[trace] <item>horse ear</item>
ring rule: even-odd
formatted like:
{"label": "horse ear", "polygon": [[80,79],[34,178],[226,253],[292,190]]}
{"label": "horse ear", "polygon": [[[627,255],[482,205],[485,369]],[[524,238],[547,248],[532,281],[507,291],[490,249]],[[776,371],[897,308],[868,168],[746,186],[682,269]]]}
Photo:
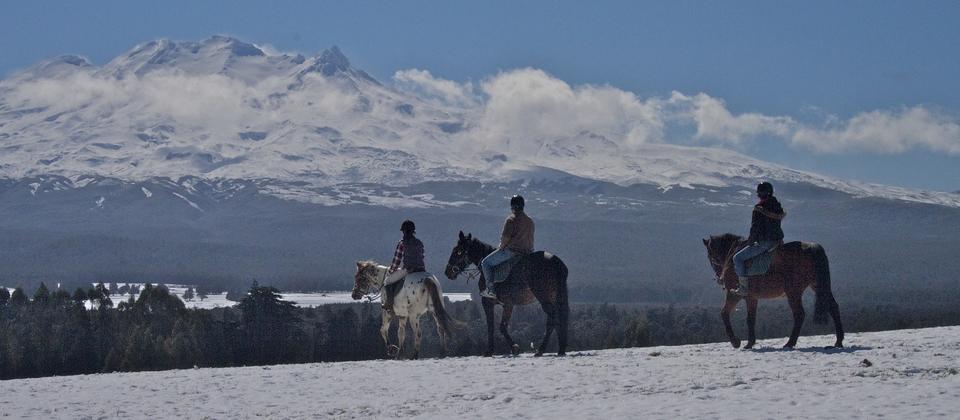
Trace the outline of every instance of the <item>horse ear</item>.
{"label": "horse ear", "polygon": [[707,239],[702,239],[704,245],[707,246],[708,246],[709,242]]}
{"label": "horse ear", "polygon": [[468,234],[466,238],[468,239],[466,240],[471,240],[472,238],[472,234]]}
{"label": "horse ear", "polygon": [[362,269],[363,265],[363,263],[358,261],[357,264],[357,266],[358,270]]}
{"label": "horse ear", "polygon": [[459,233],[459,237],[461,240],[465,238],[464,234],[461,229],[461,231]]}

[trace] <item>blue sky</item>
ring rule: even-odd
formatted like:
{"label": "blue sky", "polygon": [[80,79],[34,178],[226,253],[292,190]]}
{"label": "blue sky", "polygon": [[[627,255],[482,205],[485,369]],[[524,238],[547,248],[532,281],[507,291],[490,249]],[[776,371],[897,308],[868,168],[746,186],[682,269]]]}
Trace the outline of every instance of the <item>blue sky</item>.
{"label": "blue sky", "polygon": [[[668,97],[673,90],[692,96],[700,92],[721,100],[733,114],[753,113],[782,117],[819,126],[832,119],[842,123],[831,135],[856,146],[835,149],[828,146],[800,147],[759,135],[750,141],[724,145],[764,160],[851,179],[941,190],[960,190],[960,143],[951,130],[960,120],[960,2],[906,2],[864,1],[785,3],[775,2],[543,2],[521,1],[490,2],[428,1],[394,2],[212,2],[190,1],[139,2],[123,1],[51,2],[5,2],[0,22],[0,74],[7,74],[43,59],[65,53],[81,54],[100,64],[144,41],[161,37],[194,41],[216,34],[227,34],[282,50],[311,54],[337,44],[356,65],[382,80],[389,80],[396,71],[414,68],[429,70],[436,77],[462,82],[483,80],[504,70],[528,67],[538,68],[570,84],[608,84],[644,97]],[[857,118],[873,111],[892,118],[902,131],[924,126],[907,121],[907,110],[919,108],[934,115],[940,137],[936,147],[906,142],[904,147],[875,147],[854,138]]]}

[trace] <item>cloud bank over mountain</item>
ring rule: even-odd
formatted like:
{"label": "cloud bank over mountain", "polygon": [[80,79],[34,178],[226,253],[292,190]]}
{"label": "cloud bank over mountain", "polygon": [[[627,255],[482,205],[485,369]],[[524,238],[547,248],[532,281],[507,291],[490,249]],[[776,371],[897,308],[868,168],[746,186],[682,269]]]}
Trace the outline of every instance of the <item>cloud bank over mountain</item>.
{"label": "cloud bank over mountain", "polygon": [[[50,174],[75,177],[93,174],[132,180],[159,177],[201,176],[212,179],[272,179],[326,186],[360,182],[403,185],[426,181],[505,180],[544,175],[542,168],[622,185],[703,186],[751,185],[759,178],[791,182],[806,182],[859,195],[914,196],[902,189],[867,186],[794,170],[754,159],[735,151],[756,142],[778,142],[820,153],[900,153],[917,149],[960,155],[960,125],[952,116],[920,106],[889,111],[867,111],[846,120],[827,116],[819,126],[787,116],[733,112],[722,99],[703,93],[645,97],[608,85],[572,85],[540,69],[524,68],[500,72],[476,82],[446,80],[420,68],[398,71],[386,85],[353,66],[336,46],[314,57],[278,52],[229,37],[216,36],[199,42],[152,41],[139,45],[100,67],[79,56],[62,56],[36,64],[0,82],[0,175],[13,178]],[[955,202],[956,196],[934,202]]]}
{"label": "cloud bank over mountain", "polygon": [[395,81],[419,86],[414,91],[428,92],[450,103],[470,106],[478,112],[478,137],[492,141],[516,138],[540,138],[581,131],[597,132],[628,145],[675,141],[665,133],[669,125],[695,127],[693,137],[700,142],[710,145],[740,146],[747,142],[773,139],[818,153],[849,153],[858,152],[893,154],[917,150],[960,155],[960,123],[955,116],[920,105],[900,109],[863,111],[845,120],[830,114],[818,125],[800,122],[790,116],[768,115],[754,112],[736,113],[730,110],[722,99],[705,93],[689,94],[674,91],[667,97],[642,98],[630,92],[610,86],[587,85],[573,86],[539,69],[527,68],[501,72],[482,81],[477,89],[471,81],[463,84],[435,77],[425,70],[406,70],[395,73]]}

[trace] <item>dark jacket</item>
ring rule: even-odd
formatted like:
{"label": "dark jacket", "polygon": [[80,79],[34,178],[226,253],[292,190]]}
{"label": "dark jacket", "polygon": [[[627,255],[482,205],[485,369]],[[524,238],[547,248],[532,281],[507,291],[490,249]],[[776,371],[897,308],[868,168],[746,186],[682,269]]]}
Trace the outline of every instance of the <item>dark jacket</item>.
{"label": "dark jacket", "polygon": [[[748,240],[749,243],[760,241],[780,241],[785,237],[781,227],[781,220],[770,218],[758,211],[753,211],[750,233]],[[774,196],[760,200],[756,206],[761,208],[768,212],[778,214],[784,214],[784,210],[778,200]]]}
{"label": "dark jacket", "polygon": [[402,240],[403,246],[402,267],[410,273],[417,272],[421,272],[425,271],[424,254],[424,246],[422,242],[414,236]]}

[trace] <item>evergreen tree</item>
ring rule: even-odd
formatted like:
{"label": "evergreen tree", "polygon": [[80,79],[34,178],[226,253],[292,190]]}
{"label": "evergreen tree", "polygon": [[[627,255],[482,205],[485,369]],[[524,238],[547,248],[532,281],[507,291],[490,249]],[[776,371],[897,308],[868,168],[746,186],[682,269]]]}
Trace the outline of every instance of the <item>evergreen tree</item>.
{"label": "evergreen tree", "polygon": [[111,294],[111,295],[115,295],[120,294],[119,285],[115,282],[111,282],[109,285],[109,290]]}
{"label": "evergreen tree", "polygon": [[182,298],[186,301],[192,301],[194,297],[194,289],[190,286],[184,293]]}
{"label": "evergreen tree", "polygon": [[42,281],[39,286],[35,293],[32,301],[36,304],[45,305],[50,302],[50,293],[48,289]]}
{"label": "evergreen tree", "polygon": [[72,298],[69,292],[61,288],[59,288],[52,293],[51,299],[56,306],[61,307],[66,307],[70,306]]}
{"label": "evergreen tree", "polygon": [[302,344],[303,333],[299,328],[294,303],[282,300],[278,290],[272,287],[266,286],[262,287],[255,281],[246,297],[239,303],[238,307],[241,313],[241,320],[245,336],[246,350],[243,355],[243,359],[251,363],[261,364],[288,361],[296,354]]}
{"label": "evergreen tree", "polygon": [[21,287],[17,287],[11,295],[9,302],[10,306],[20,306],[24,305],[28,303],[28,299]]}
{"label": "evergreen tree", "polygon": [[0,307],[4,306],[9,302],[10,298],[10,294],[6,287],[2,286],[0,286]]}
{"label": "evergreen tree", "polygon": [[82,288],[78,287],[75,291],[72,297],[74,304],[79,307],[83,307],[88,298],[86,291]]}
{"label": "evergreen tree", "polygon": [[196,287],[196,291],[197,297],[202,301],[208,298],[207,291],[206,287],[205,287],[201,285]]}

